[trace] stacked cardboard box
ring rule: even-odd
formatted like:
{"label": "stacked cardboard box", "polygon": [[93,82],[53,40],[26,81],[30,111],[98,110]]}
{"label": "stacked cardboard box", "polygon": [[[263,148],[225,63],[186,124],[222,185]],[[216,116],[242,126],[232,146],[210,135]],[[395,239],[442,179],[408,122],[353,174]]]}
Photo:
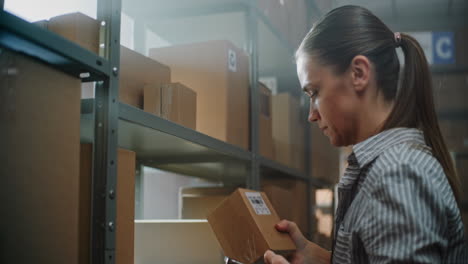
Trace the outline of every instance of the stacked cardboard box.
{"label": "stacked cardboard box", "polygon": [[279,254],[289,255],[296,248],[288,234],[278,232],[274,227],[280,220],[275,210],[265,194],[260,192],[243,189],[238,189],[220,204],[208,217],[208,221],[214,232],[226,256],[242,263],[249,264],[256,263],[263,258],[265,251],[270,249]]}
{"label": "stacked cardboard box", "polygon": [[49,30],[56,33],[73,42],[99,55],[99,39],[100,23],[96,20],[81,13],[72,13],[54,17],[49,20],[48,27]]}
{"label": "stacked cardboard box", "polygon": [[303,144],[304,138],[301,134],[305,128],[301,124],[303,123],[299,121],[299,104],[298,100],[287,93],[283,93],[272,96],[272,114],[273,134],[273,138],[275,146],[276,160],[284,165],[301,170],[304,165],[303,158],[304,160],[304,150],[301,144]]}
{"label": "stacked cardboard box", "polygon": [[[170,83],[170,71],[169,67],[127,48],[121,46],[120,52],[119,87],[120,85],[119,95],[121,101],[136,107],[143,109],[143,90],[145,85],[159,86],[165,83]],[[72,13],[51,18],[49,22],[43,21],[36,22],[42,27],[46,27],[51,31],[99,55],[100,43],[100,22],[81,13]],[[94,83],[83,83],[82,88],[82,98],[95,98]]]}
{"label": "stacked cardboard box", "polygon": [[0,125],[0,172],[1,178],[0,191],[1,209],[4,213],[0,219],[1,232],[0,241],[0,263],[85,263],[87,259],[82,259],[80,253],[83,245],[79,243],[80,231],[79,227],[80,181],[79,173],[80,133],[80,80],[63,73],[27,57],[3,49],[0,58]]}
{"label": "stacked cardboard box", "polygon": [[[144,92],[145,86],[150,86],[156,88],[171,82],[171,69],[167,66],[138,53],[123,46],[120,47],[120,70],[119,95],[122,102],[129,104],[138,108],[143,109],[144,99]],[[147,100],[152,100],[148,96]],[[157,97],[153,100],[156,101]]]}
{"label": "stacked cardboard box", "polygon": [[272,131],[272,103],[271,90],[263,84],[259,82],[258,88],[259,88],[259,103],[260,108],[259,115],[259,151],[261,155],[270,159],[273,160],[275,159],[275,151],[273,138]]}
{"label": "stacked cardboard box", "polygon": [[[134,152],[123,149],[118,149],[117,164],[117,176],[116,205],[117,209],[116,222],[116,255],[115,257],[116,263],[121,264],[133,263],[134,259],[134,246],[135,192],[135,162],[136,156]],[[80,256],[84,261],[80,263],[85,263],[89,258],[89,247],[90,235],[91,203],[90,199],[92,191],[91,187],[92,171],[92,160],[93,150],[91,144],[81,144],[80,169],[80,202],[79,206],[80,216],[79,220],[80,238]]]}
{"label": "stacked cardboard box", "polygon": [[180,45],[150,50],[150,57],[170,66],[173,81],[183,83],[195,91],[197,95],[197,130],[210,136],[247,149],[249,145],[249,72],[247,55],[228,41],[219,40],[200,43]]}
{"label": "stacked cardboard box", "polygon": [[314,197],[312,196],[308,198],[307,193],[307,183],[304,181],[292,179],[280,178],[270,178],[262,181],[262,189],[267,195],[278,214],[281,219],[286,219],[295,222],[303,233],[305,234],[309,233],[309,220],[307,204],[309,199],[311,203],[314,203]]}
{"label": "stacked cardboard box", "polygon": [[181,212],[180,214],[182,219],[206,219],[208,213],[212,211],[225,199],[236,189],[229,187],[192,187],[190,188],[183,188],[180,193],[181,199],[181,204],[179,208],[181,208]]}

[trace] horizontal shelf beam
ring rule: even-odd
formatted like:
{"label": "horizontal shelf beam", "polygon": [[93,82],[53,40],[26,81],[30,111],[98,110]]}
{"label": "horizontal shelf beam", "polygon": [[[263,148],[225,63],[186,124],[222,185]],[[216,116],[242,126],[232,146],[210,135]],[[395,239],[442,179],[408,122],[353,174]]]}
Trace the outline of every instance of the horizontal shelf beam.
{"label": "horizontal shelf beam", "polygon": [[107,60],[53,33],[21,19],[5,11],[0,10],[0,47],[15,51],[37,59],[59,70],[86,81],[105,80],[109,75],[110,68]]}
{"label": "horizontal shelf beam", "polygon": [[307,180],[308,178],[305,174],[296,169],[288,167],[275,161],[269,159],[264,157],[260,157],[259,160],[261,168],[269,170],[273,170],[281,173],[287,175],[291,176],[298,179]]}
{"label": "horizontal shelf beam", "polygon": [[125,120],[135,124],[143,126],[186,140],[186,141],[200,145],[212,150],[220,153],[220,155],[228,155],[236,159],[245,160],[250,160],[252,156],[250,152],[241,148],[227,143],[193,130],[174,123],[136,108],[120,102],[119,111],[119,117],[121,120]]}

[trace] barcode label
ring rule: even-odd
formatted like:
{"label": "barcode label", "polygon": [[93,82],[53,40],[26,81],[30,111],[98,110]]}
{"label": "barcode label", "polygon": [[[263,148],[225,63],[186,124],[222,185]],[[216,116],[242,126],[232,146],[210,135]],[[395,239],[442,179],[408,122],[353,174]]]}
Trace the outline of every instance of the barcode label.
{"label": "barcode label", "polygon": [[265,203],[260,193],[256,192],[246,192],[245,194],[257,215],[270,215],[271,213],[269,209]]}

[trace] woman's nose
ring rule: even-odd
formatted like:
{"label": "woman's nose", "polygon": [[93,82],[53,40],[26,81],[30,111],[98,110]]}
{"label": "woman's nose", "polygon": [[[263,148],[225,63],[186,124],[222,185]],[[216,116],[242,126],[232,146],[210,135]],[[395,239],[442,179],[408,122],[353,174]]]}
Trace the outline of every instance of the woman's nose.
{"label": "woman's nose", "polygon": [[309,112],[308,121],[312,123],[312,122],[316,122],[316,121],[320,120],[320,115],[316,106],[315,102],[312,99],[310,103],[310,108]]}

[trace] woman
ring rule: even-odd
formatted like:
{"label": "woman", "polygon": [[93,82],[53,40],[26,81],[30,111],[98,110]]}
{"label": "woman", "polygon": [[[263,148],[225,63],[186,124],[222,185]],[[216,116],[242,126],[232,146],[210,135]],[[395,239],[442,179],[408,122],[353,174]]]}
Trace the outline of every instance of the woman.
{"label": "woman", "polygon": [[[348,168],[338,184],[338,208],[336,213],[333,248],[331,253],[306,240],[293,222],[282,221],[275,227],[280,231],[289,233],[298,249],[292,257],[291,263],[391,263],[468,263],[468,255],[464,237],[464,230],[457,202],[460,194],[460,187],[456,172],[441,134],[434,107],[429,68],[422,49],[415,39],[406,34],[394,33],[368,10],[355,6],[344,6],[331,11],[307,34],[296,54],[298,77],[305,93],[310,96],[311,104],[308,120],[316,123],[334,146],[353,145],[353,151],[348,160]],[[289,263],[282,257],[268,250],[264,257],[267,264]],[[400,47],[405,55],[405,65],[402,73],[396,51]]]}

